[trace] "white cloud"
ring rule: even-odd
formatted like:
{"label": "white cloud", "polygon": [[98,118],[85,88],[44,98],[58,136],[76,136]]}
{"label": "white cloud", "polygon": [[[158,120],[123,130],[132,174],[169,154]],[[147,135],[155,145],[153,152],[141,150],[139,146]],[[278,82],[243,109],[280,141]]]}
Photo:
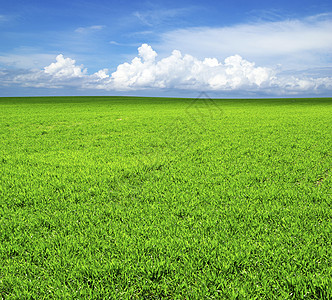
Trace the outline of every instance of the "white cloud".
{"label": "white cloud", "polygon": [[102,79],[109,78],[108,71],[108,69],[102,69],[104,70],[99,70],[99,71],[93,74],[94,77],[95,75],[95,78],[100,79]]}
{"label": "white cloud", "polygon": [[133,59],[131,63],[126,63],[119,65],[117,69],[112,75],[109,83],[117,89],[126,90],[144,88],[163,88],[196,89],[230,90],[242,87],[258,87],[262,85],[273,76],[272,70],[266,68],[256,67],[254,63],[251,63],[243,59],[239,55],[229,57],[222,63],[215,58],[207,58],[201,61],[190,55],[182,55],[180,51],[174,50],[170,56],[157,61],[156,60],[157,53],[149,46],[144,43],[138,50],[139,56]]}
{"label": "white cloud", "polygon": [[303,68],[303,64],[308,67],[326,66],[327,62],[332,67],[332,60],[328,61],[327,57],[332,51],[332,40],[331,36],[332,26],[332,14],[323,14],[299,20],[299,19],[271,22],[261,22],[249,24],[243,24],[218,28],[204,27],[181,29],[175,30],[161,34],[161,44],[155,45],[157,50],[168,52],[175,48],[185,53],[190,53],[195,56],[201,58],[211,55],[217,57],[227,57],[235,53],[266,66],[275,66],[280,63],[283,68]]}
{"label": "white cloud", "polygon": [[263,93],[267,95],[274,95],[299,94],[308,92],[317,94],[328,91],[332,91],[332,76],[321,77],[317,76],[296,75],[279,73],[276,69],[258,66],[238,55],[232,55],[220,61],[216,58],[209,58],[199,59],[187,54],[183,55],[180,51],[174,50],[171,55],[158,60],[158,54],[148,44],[143,44],[138,50],[138,55],[129,63],[120,64],[112,74],[108,75],[108,69],[101,70],[91,75],[81,66],[76,65],[75,59],[66,58],[61,54],[56,57],[56,62],[52,63],[41,70],[17,74],[11,77],[6,73],[2,76],[7,78],[6,84],[14,83],[22,86],[54,88],[68,87],[82,89],[97,89],[123,91],[151,89],[160,90],[197,90],[229,92],[239,91],[255,93]]}
{"label": "white cloud", "polygon": [[189,7],[185,8],[166,9],[165,8],[161,9],[154,9],[146,10],[141,12],[136,10],[133,14],[133,16],[139,20],[144,25],[152,27],[171,20],[176,17],[187,14],[189,12],[193,9],[192,7]]}
{"label": "white cloud", "polygon": [[122,44],[115,41],[110,41],[109,43],[113,45],[117,45],[118,46],[122,45]]}
{"label": "white cloud", "polygon": [[44,72],[51,75],[55,78],[64,79],[82,77],[87,73],[86,69],[82,70],[83,66],[77,66],[75,65],[76,61],[69,58],[64,58],[62,54],[61,54],[56,57],[56,62],[52,63],[48,66],[44,68]]}
{"label": "white cloud", "polygon": [[75,32],[80,33],[88,33],[92,32],[99,31],[105,28],[105,26],[101,25],[95,25],[91,26],[85,27],[80,27],[75,30]]}
{"label": "white cloud", "polygon": [[85,81],[91,78],[91,82],[95,77],[102,78],[102,70],[95,75],[87,75],[87,70],[82,68],[84,66],[77,66],[75,60],[68,58],[66,58],[61,54],[56,57],[56,62],[52,63],[48,66],[47,66],[42,70],[31,70],[25,73],[21,73],[17,75],[12,79],[13,83],[21,85],[25,87],[34,87],[57,88],[61,88],[65,86],[78,88],[82,87]]}

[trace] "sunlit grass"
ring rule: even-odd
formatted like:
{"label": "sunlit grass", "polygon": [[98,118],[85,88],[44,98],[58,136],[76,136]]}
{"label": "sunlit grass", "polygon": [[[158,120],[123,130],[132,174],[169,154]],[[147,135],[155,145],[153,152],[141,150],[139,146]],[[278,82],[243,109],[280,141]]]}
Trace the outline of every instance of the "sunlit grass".
{"label": "sunlit grass", "polygon": [[327,299],[331,297],[331,149],[332,99],[211,100],[108,97],[66,97],[60,98],[0,98],[0,177],[0,296],[6,299],[77,298],[110,299],[144,298],[197,299],[210,298]]}

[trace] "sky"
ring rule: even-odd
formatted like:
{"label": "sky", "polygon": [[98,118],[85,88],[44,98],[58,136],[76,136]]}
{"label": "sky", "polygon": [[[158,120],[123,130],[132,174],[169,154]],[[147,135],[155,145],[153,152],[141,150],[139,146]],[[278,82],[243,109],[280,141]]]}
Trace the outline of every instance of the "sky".
{"label": "sky", "polygon": [[85,95],[120,95],[193,97],[203,91],[214,97],[332,97],[332,2],[323,0],[262,1],[258,0],[208,1],[171,1],[83,0],[61,1],[14,0],[8,1],[0,0],[0,96]]}

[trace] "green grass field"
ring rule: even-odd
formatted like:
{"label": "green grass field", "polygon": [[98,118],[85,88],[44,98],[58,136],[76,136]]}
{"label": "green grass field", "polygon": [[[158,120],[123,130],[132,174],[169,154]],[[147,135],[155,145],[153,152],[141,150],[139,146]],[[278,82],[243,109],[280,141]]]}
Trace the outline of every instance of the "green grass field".
{"label": "green grass field", "polygon": [[47,98],[0,98],[0,299],[328,299],[332,297],[331,240],[331,198],[332,98],[310,99],[227,100],[106,97],[51,97]]}

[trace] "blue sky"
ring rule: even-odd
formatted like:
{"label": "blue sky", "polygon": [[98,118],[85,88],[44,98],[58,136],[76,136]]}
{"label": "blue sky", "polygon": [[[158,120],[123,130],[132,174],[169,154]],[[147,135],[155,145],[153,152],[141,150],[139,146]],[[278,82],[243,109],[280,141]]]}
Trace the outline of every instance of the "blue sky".
{"label": "blue sky", "polygon": [[132,95],[165,96],[193,96],[204,89],[217,97],[246,97],[331,96],[332,86],[332,1],[319,0],[285,1],[127,1],[16,1],[0,1],[0,96],[35,95]]}

